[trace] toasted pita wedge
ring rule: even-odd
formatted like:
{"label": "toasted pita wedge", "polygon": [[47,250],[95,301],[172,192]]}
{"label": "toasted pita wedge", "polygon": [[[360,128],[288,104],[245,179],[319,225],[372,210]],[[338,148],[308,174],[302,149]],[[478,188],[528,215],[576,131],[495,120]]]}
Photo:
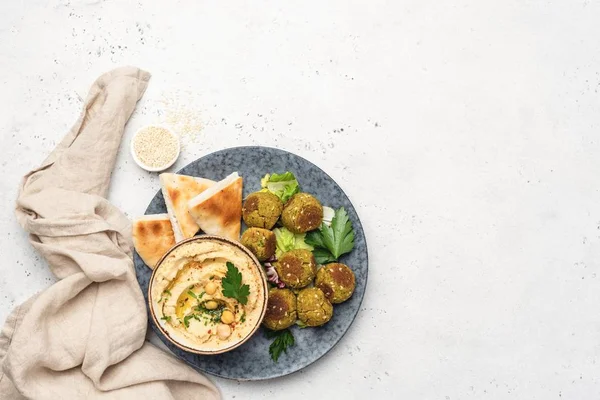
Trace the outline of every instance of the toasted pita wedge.
{"label": "toasted pita wedge", "polygon": [[162,192],[167,208],[168,213],[174,232],[176,242],[192,237],[198,232],[199,226],[188,212],[188,202],[193,198],[215,184],[212,180],[184,175],[169,173],[162,173],[160,177]]}
{"label": "toasted pita wedge", "polygon": [[174,234],[168,214],[157,214],[155,215],[147,215],[134,219],[132,228],[133,238],[133,242],[136,250],[147,266],[153,269],[162,256],[175,244]]}
{"label": "toasted pita wedge", "polygon": [[242,179],[236,172],[223,179],[199,195],[190,200],[188,204],[189,211],[202,231],[207,234],[218,235],[234,240],[239,240],[241,225],[242,201]]}

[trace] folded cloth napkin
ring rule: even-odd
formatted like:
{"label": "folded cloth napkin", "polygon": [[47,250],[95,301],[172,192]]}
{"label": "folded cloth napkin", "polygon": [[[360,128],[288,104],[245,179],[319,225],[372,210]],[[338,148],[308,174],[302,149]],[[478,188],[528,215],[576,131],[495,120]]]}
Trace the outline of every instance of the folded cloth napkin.
{"label": "folded cloth napkin", "polygon": [[30,234],[30,242],[44,257],[59,281],[41,293],[35,295],[11,313],[0,336],[0,399],[13,399],[219,399],[219,393],[212,383],[189,366],[144,341],[147,323],[145,302],[134,273],[130,221],[105,199],[124,127],[147,86],[151,74],[132,67],[123,67],[101,76],[92,86],[80,118],[73,128],[40,167],[24,177],[18,199],[16,212],[18,221]]}

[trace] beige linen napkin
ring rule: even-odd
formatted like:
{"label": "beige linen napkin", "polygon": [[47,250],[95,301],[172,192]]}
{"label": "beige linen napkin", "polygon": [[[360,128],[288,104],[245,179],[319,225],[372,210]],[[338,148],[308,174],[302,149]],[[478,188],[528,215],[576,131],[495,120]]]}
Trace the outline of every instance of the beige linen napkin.
{"label": "beige linen napkin", "polygon": [[145,302],[136,279],[132,259],[130,221],[105,199],[124,127],[147,86],[151,74],[132,67],[125,67],[110,72],[100,77],[91,88],[81,116],[73,128],[40,167],[25,176],[17,202],[16,212],[19,223],[29,232],[32,245],[44,256],[53,272],[61,280],[15,309],[7,319],[0,338],[0,399],[9,399],[219,399],[219,392],[207,379],[182,362],[144,341],[147,324]]}

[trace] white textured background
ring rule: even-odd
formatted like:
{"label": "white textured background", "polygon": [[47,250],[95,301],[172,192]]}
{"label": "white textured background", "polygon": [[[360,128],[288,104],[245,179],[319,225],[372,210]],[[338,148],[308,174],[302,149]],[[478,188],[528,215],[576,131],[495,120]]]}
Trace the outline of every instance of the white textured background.
{"label": "white textured background", "polygon": [[137,127],[166,119],[164,97],[171,98],[200,117],[203,127],[195,142],[189,141],[176,168],[216,149],[249,144],[276,146],[306,157],[330,173],[348,193],[363,221],[370,249],[370,280],[362,311],[346,337],[329,355],[301,373],[268,382],[246,383],[214,379],[227,398],[430,399],[596,399],[600,397],[600,198],[598,183],[600,160],[600,2],[591,0],[351,1],[142,1],[92,0],[2,1],[0,5],[0,227],[0,321],[18,304],[54,281],[44,264],[29,245],[12,212],[19,178],[43,159],[73,123],[90,84],[100,73],[124,64],[133,64],[154,73],[151,84],[127,128],[109,198],[130,216],[141,214],[159,186],[157,176],[139,170],[125,148]]}

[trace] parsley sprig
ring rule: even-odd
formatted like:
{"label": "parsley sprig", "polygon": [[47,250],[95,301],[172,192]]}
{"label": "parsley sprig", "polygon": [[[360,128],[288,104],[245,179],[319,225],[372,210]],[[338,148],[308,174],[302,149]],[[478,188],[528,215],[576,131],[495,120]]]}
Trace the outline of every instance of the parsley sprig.
{"label": "parsley sprig", "polygon": [[248,300],[248,296],[250,292],[250,287],[246,284],[242,284],[242,275],[239,271],[237,267],[236,268],[232,262],[226,262],[227,270],[226,276],[222,280],[222,294],[226,297],[232,298],[237,300],[240,304],[246,305]]}
{"label": "parsley sprig", "polygon": [[288,328],[284,330],[276,331],[266,330],[266,334],[267,338],[275,338],[269,348],[269,352],[273,361],[277,362],[282,352],[287,353],[287,348],[292,346],[296,343],[293,335]]}
{"label": "parsley sprig", "polygon": [[320,264],[337,261],[340,256],[351,251],[354,246],[354,231],[352,225],[344,208],[343,207],[336,210],[330,226],[323,223],[320,228],[316,231],[309,232],[306,236],[305,242],[314,247],[313,254],[316,261]]}

